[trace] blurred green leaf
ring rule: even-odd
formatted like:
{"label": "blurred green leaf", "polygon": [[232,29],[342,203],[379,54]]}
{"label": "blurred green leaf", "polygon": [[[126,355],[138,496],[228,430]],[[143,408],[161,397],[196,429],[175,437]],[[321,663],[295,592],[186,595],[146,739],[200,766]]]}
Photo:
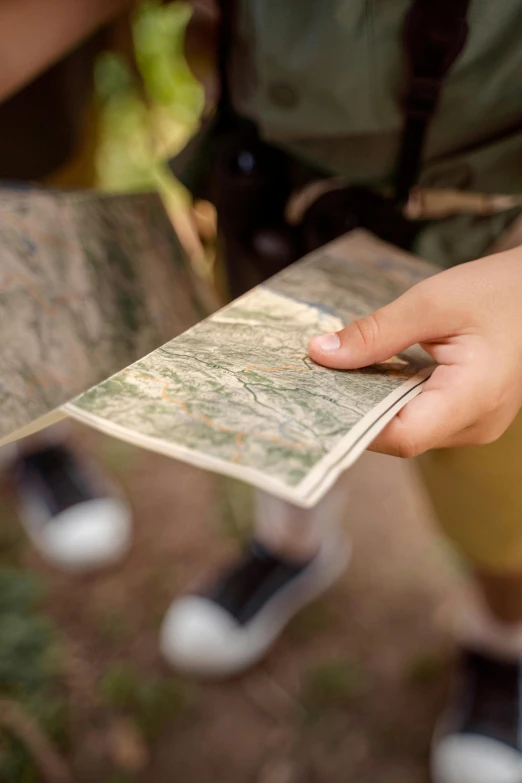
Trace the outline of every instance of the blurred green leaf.
{"label": "blurred green leaf", "polygon": [[105,52],[100,55],[95,66],[95,88],[99,97],[103,101],[108,101],[118,95],[125,94],[133,89],[133,77],[128,64],[121,54],[113,52]]}
{"label": "blurred green leaf", "polygon": [[[67,741],[67,709],[59,688],[60,658],[58,654],[54,629],[51,623],[39,614],[38,605],[44,594],[43,583],[33,576],[13,568],[0,568],[0,697],[8,697],[20,702],[31,714],[50,737],[61,745],[65,745]],[[2,730],[0,734],[0,780],[10,783],[32,783],[39,780],[33,760],[25,747],[7,732]]]}
{"label": "blurred green leaf", "polygon": [[101,186],[113,190],[147,189],[154,187],[168,188],[171,196],[180,200],[182,191],[165,172],[164,160],[177,152],[196,126],[203,106],[203,90],[190,73],[183,56],[183,38],[190,11],[189,5],[181,2],[165,6],[154,2],[144,2],[138,7],[133,27],[136,58],[148,104],[144,101],[132,70],[122,57],[113,53],[105,53],[99,59],[96,70],[96,88],[101,107],[101,140],[98,158],[98,167]]}
{"label": "blurred green leaf", "polygon": [[370,686],[367,673],[357,664],[349,661],[335,660],[333,661],[326,661],[316,666],[307,673],[303,686],[301,696],[301,702],[309,718],[313,720],[319,717],[325,712],[345,707],[354,700],[359,698],[367,693]]}
{"label": "blurred green leaf", "polygon": [[185,685],[176,679],[143,678],[135,668],[126,662],[117,662],[108,669],[100,684],[100,695],[106,704],[130,715],[136,722],[145,737],[150,740],[157,735],[168,721],[179,715],[186,714],[192,704]]}
{"label": "blurred green leaf", "polygon": [[408,662],[406,670],[406,677],[409,682],[415,685],[428,685],[439,679],[444,669],[444,661],[441,655],[431,652],[424,652],[416,655]]}

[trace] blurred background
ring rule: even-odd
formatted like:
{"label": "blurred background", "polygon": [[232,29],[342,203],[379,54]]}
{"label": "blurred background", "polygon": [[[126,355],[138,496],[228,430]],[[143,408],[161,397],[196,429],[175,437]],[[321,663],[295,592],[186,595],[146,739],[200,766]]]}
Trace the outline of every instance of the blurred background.
{"label": "blurred background", "polygon": [[[113,783],[327,783],[348,783],[367,779],[375,783],[427,783],[427,757],[432,725],[445,685],[450,656],[444,629],[433,624],[433,615],[442,610],[461,575],[432,534],[427,505],[409,465],[369,454],[351,472],[352,495],[349,525],[356,555],[352,568],[326,597],[297,617],[272,654],[253,672],[228,684],[198,683],[175,676],[161,661],[157,646],[158,626],[172,598],[220,558],[225,559],[249,529],[251,513],[249,489],[77,427],[75,437],[125,488],[135,508],[137,533],[131,554],[118,568],[89,578],[63,576],[43,563],[20,532],[9,487],[0,493],[0,780],[9,783],[63,783],[67,781]],[[185,193],[161,162],[181,148],[196,127],[204,104],[203,90],[190,73],[183,58],[183,35],[191,10],[186,4],[141,3],[133,23],[136,66],[121,52],[102,52],[96,67],[96,87],[100,105],[102,136],[97,162],[100,186],[113,190],[159,189],[200,274],[212,275],[212,211],[199,215],[207,227],[205,247],[200,243]]]}

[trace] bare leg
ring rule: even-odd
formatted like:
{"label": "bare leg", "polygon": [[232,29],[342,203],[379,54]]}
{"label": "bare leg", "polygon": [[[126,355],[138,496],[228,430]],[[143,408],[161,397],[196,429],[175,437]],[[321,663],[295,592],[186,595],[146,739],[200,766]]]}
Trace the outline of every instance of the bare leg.
{"label": "bare leg", "polygon": [[319,550],[324,536],[339,528],[346,513],[348,490],[346,479],[342,477],[327,495],[313,508],[305,509],[286,502],[263,492],[256,492],[256,516],[254,537],[270,550],[282,557],[295,560],[308,560],[315,556]]}

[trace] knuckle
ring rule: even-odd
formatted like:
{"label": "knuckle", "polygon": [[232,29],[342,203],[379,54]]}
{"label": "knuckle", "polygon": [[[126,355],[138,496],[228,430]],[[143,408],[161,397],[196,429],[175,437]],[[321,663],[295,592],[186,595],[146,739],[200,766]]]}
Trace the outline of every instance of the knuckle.
{"label": "knuckle", "polygon": [[353,326],[357,331],[363,346],[370,352],[374,351],[379,344],[381,331],[379,321],[375,314],[371,314],[363,318],[355,320]]}
{"label": "knuckle", "polygon": [[412,439],[403,436],[397,443],[396,454],[400,459],[410,459],[415,457],[422,453],[423,450],[421,446]]}

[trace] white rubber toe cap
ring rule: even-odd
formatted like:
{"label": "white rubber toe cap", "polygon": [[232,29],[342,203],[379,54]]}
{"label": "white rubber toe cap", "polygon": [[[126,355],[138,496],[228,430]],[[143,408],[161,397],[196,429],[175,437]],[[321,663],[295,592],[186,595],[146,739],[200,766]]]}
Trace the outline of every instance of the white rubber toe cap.
{"label": "white rubber toe cap", "polygon": [[167,661],[177,669],[202,676],[221,677],[241,670],[250,664],[255,653],[250,636],[235,622],[234,618],[219,606],[206,598],[195,596],[186,596],[173,603],[165,618],[160,635],[160,644],[162,652]]}
{"label": "white rubber toe cap", "polygon": [[302,608],[326,590],[344,569],[348,558],[348,547],[340,545],[336,536],[335,547],[330,540],[325,541],[321,552],[306,569],[279,591],[244,625],[239,624],[233,616],[216,603],[205,597],[189,595],[174,601],[165,618],[160,637],[160,644],[164,657],[175,668],[198,676],[223,678],[242,672],[259,661],[268,651],[290,619]]}
{"label": "white rubber toe cap", "polygon": [[432,754],[432,777],[433,783],[520,783],[522,779],[522,755],[514,749],[494,740],[477,735],[453,735],[442,739],[435,747]]}
{"label": "white rubber toe cap", "polygon": [[132,516],[130,508],[124,501],[117,498],[98,498],[74,506],[62,512],[40,530],[37,535],[36,543],[46,557],[59,567],[71,570],[84,571],[109,565],[120,559],[127,551],[130,545],[132,534]]}

